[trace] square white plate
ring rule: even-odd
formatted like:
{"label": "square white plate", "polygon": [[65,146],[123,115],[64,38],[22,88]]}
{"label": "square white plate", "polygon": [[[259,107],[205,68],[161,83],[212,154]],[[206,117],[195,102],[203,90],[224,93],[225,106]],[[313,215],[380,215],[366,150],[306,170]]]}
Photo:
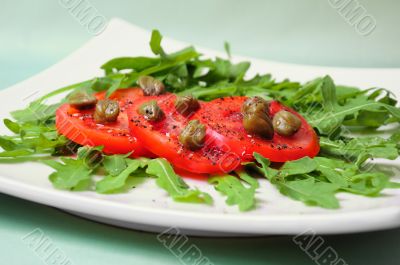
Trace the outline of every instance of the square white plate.
{"label": "square white plate", "polygon": [[[116,225],[137,229],[158,232],[172,226],[177,227],[187,234],[208,236],[241,235],[298,234],[310,229],[316,232],[330,234],[376,230],[400,226],[400,190],[384,190],[384,197],[370,198],[342,193],[338,194],[342,208],[336,210],[330,210],[306,206],[283,196],[265,180],[261,180],[261,186],[257,193],[257,206],[255,210],[243,213],[232,207],[226,205],[222,196],[216,192],[212,186],[201,181],[187,180],[189,185],[210,193],[215,200],[213,206],[177,203],[172,201],[163,190],[159,189],[152,180],[148,181],[127,193],[114,195],[101,195],[94,192],[70,192],[57,190],[53,188],[47,177],[53,171],[49,167],[36,163],[27,162],[22,164],[0,164],[0,192],[66,210],[85,217]],[[110,58],[121,56],[152,55],[149,46],[150,32],[114,18],[103,33],[91,40],[75,52],[60,62],[41,73],[27,80],[0,92],[0,110],[1,118],[8,117],[10,111],[26,106],[32,100],[50,91],[63,86],[102,75],[99,66]],[[303,82],[329,73],[339,84],[359,86],[364,88],[376,86],[389,88],[400,96],[400,69],[376,69],[334,68],[286,64],[236,56],[233,60],[248,60],[252,62],[251,74],[269,72],[279,80],[286,78]],[[180,49],[188,44],[165,38],[162,45],[169,51]],[[226,55],[205,49],[198,49],[207,56]],[[386,162],[387,167],[396,173],[398,162]],[[7,133],[6,129],[1,126],[0,134]]]}

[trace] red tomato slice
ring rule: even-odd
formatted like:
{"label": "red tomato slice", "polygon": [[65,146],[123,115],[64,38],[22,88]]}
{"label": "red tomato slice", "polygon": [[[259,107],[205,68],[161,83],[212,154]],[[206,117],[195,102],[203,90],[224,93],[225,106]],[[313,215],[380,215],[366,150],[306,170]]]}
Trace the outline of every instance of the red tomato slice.
{"label": "red tomato slice", "polygon": [[174,168],[175,173],[182,177],[187,178],[193,179],[196,180],[201,180],[203,181],[208,179],[209,175],[210,174],[200,173],[195,173],[184,170],[180,168]]}
{"label": "red tomato slice", "polygon": [[[160,96],[146,97],[134,102],[128,109],[129,124],[131,131],[144,145],[151,152],[161,157],[165,158],[177,168],[196,173],[213,173],[228,172],[237,168],[240,164],[240,158],[235,154],[229,152],[229,147],[224,143],[224,139],[215,133],[213,130],[207,129],[205,146],[195,152],[182,147],[178,140],[179,135],[182,129],[186,126],[188,119],[176,112],[174,105],[176,97],[173,93]],[[165,118],[161,121],[151,122],[138,113],[138,109],[142,104],[155,99],[165,114]]]}
{"label": "red tomato slice", "polygon": [[253,160],[253,152],[257,152],[274,162],[284,162],[290,160],[295,160],[306,156],[313,157],[319,153],[319,142],[316,133],[303,117],[292,109],[283,105],[276,101],[271,101],[269,110],[272,118],[279,110],[285,110],[291,112],[301,119],[302,123],[300,129],[293,135],[289,137],[281,136],[275,132],[272,140],[266,140],[254,135],[251,135],[246,132],[242,124],[242,118],[241,107],[247,97],[231,97],[227,98],[220,98],[204,104],[200,110],[196,114],[194,118],[198,120],[223,138],[225,143],[231,148],[231,151],[239,155],[242,161]]}
{"label": "red tomato slice", "polygon": [[[150,154],[136,138],[129,133],[128,120],[126,113],[126,108],[136,100],[144,96],[142,90],[135,88],[131,89],[122,89],[115,92],[109,98],[118,100],[120,104],[120,113],[116,122],[101,124],[96,123],[93,118],[94,109],[83,110],[79,110],[67,104],[62,105],[56,112],[56,126],[59,133],[65,136],[69,139],[81,145],[98,146],[104,146],[103,152],[110,154],[125,154],[133,151],[131,157],[149,156]],[[99,100],[105,98],[105,92],[95,94]]]}

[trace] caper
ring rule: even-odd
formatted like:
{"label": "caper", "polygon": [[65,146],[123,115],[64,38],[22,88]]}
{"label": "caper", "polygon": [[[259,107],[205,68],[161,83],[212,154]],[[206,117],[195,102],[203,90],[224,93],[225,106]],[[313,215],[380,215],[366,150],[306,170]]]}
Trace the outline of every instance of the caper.
{"label": "caper", "polygon": [[243,121],[243,125],[246,131],[249,133],[258,135],[266,139],[272,139],[274,134],[273,126],[271,120],[269,116],[269,106],[268,102],[263,99],[259,97],[248,98],[242,105]]}
{"label": "caper", "polygon": [[87,166],[92,167],[93,167],[100,164],[104,159],[103,153],[99,150],[93,149],[89,151],[85,154],[84,158],[84,162]]}
{"label": "caper", "polygon": [[161,81],[150,76],[141,76],[140,78],[139,76],[138,83],[139,85],[142,89],[145,96],[156,96],[164,93],[165,91],[165,87],[163,83]]}
{"label": "caper", "polygon": [[298,131],[301,125],[301,121],[297,116],[290,112],[289,111],[281,110],[274,115],[273,122],[273,126],[275,130],[279,135],[286,136],[291,136]]}
{"label": "caper", "polygon": [[271,120],[266,113],[260,113],[248,112],[243,114],[243,125],[246,131],[249,133],[258,135],[266,139],[272,139],[274,134],[274,129]]}
{"label": "caper", "polygon": [[95,110],[94,117],[95,121],[99,123],[112,122],[116,121],[120,112],[119,105],[118,101],[106,99],[107,100],[101,100],[97,102]]}
{"label": "caper", "polygon": [[200,123],[198,120],[191,120],[184,128],[179,136],[179,141],[184,147],[189,149],[192,150],[197,150],[203,147],[204,143],[205,143],[206,129],[205,125]]}
{"label": "caper", "polygon": [[92,107],[93,106],[95,105],[97,101],[96,97],[86,92],[79,91],[72,94],[68,97],[68,103],[74,107],[79,109]]}
{"label": "caper", "polygon": [[145,117],[146,120],[153,121],[158,121],[164,118],[164,113],[155,100],[153,100],[143,104],[139,107],[138,112]]}
{"label": "caper", "polygon": [[198,100],[191,95],[186,95],[184,96],[178,97],[175,102],[175,107],[177,111],[181,114],[185,116],[189,116],[193,114],[194,112],[200,108],[200,104],[199,104]]}
{"label": "caper", "polygon": [[269,103],[265,100],[260,97],[256,97],[258,96],[249,98],[243,103],[242,108],[242,113],[256,112],[260,112],[265,113],[268,115],[269,115]]}

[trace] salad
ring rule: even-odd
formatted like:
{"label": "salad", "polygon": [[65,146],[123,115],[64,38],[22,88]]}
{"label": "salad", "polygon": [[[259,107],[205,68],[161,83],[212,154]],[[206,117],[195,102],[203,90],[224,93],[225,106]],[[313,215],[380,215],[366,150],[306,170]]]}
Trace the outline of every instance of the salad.
{"label": "salad", "polygon": [[[158,186],[177,202],[213,204],[213,199],[209,194],[186,184],[185,177],[206,181],[224,196],[228,205],[237,205],[242,212],[258,207],[255,197],[260,184],[258,179],[265,178],[278,189],[281,194],[309,205],[332,209],[341,207],[336,193],[345,192],[365,196],[379,196],[385,188],[399,188],[400,184],[392,181],[390,174],[377,170],[372,160],[378,158],[394,160],[399,156],[400,133],[390,128],[397,125],[400,120],[400,111],[393,93],[383,88],[371,88],[363,90],[355,87],[336,85],[329,75],[302,84],[288,80],[276,81],[268,73],[248,77],[249,62],[232,63],[229,45],[225,44],[227,58],[206,59],[192,47],[168,54],[161,46],[162,35],[154,29],[149,45],[155,57],[127,57],[115,58],[102,65],[105,75],[55,90],[30,103],[26,108],[11,112],[11,118],[4,119],[4,124],[13,134],[0,136],[0,163],[36,161],[55,169],[48,178],[55,188],[73,191],[91,190],[103,194],[127,193],[143,180],[154,178]],[[371,132],[368,136],[353,136],[361,131]]]}

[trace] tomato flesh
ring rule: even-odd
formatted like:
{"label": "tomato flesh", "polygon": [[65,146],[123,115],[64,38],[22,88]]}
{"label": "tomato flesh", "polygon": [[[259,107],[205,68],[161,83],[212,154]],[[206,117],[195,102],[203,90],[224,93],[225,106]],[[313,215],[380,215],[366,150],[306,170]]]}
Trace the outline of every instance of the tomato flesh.
{"label": "tomato flesh", "polygon": [[[274,133],[272,140],[266,140],[257,136],[248,134],[243,127],[242,122],[243,117],[241,111],[241,107],[247,97],[236,97],[222,98],[209,102],[200,102],[201,108],[189,118],[184,117],[175,110],[174,104],[176,96],[172,94],[162,95],[163,96],[144,97],[128,107],[129,125],[132,133],[153,153],[168,160],[177,168],[196,173],[206,173],[210,174],[225,173],[238,168],[242,162],[253,161],[253,152],[257,152],[274,162],[283,162],[298,159],[305,156],[314,157],[319,151],[319,147],[317,135],[303,117],[293,110],[275,101],[270,103],[270,114],[272,118],[279,110],[289,111],[299,117],[302,123],[300,128],[294,135],[287,137]],[[207,127],[205,144],[200,150],[192,151],[185,148],[180,144],[178,138],[181,131],[191,119],[197,119]],[[142,104],[155,99],[166,116],[160,121],[152,122],[145,119],[138,111]]]}
{"label": "tomato flesh", "polygon": [[[96,123],[93,118],[94,108],[81,110],[75,108],[67,104],[62,105],[56,112],[56,126],[59,133],[65,136],[72,141],[82,145],[97,146],[104,146],[103,151],[108,154],[124,154],[132,152],[132,157],[147,156],[151,155],[137,139],[137,138],[130,134],[128,124],[128,118],[126,112],[127,107],[135,101],[143,96],[142,90],[135,88],[123,89],[117,91],[110,95],[110,99],[118,100],[120,105],[120,112],[117,121],[109,123],[103,124]],[[100,92],[95,95],[98,100],[105,99],[105,92]]]}
{"label": "tomato flesh", "polygon": [[[144,144],[149,151],[161,157],[165,158],[177,168],[196,173],[213,173],[228,172],[238,167],[240,163],[240,159],[228,152],[229,148],[219,136],[215,137],[214,131],[207,129],[206,134],[206,144],[200,150],[192,151],[185,148],[180,144],[178,138],[181,131],[186,126],[189,119],[176,112],[174,105],[176,96],[172,94],[166,94],[166,95],[147,97],[137,101],[128,108],[129,125],[132,133]],[[161,121],[151,122],[145,119],[138,111],[142,104],[155,99],[165,114],[165,118]]]}
{"label": "tomato flesh", "polygon": [[220,98],[204,104],[200,110],[196,113],[195,118],[219,135],[224,138],[225,143],[231,148],[231,150],[240,156],[242,161],[248,161],[253,159],[253,152],[257,152],[274,162],[285,162],[289,160],[295,160],[306,156],[313,157],[319,153],[319,145],[318,138],[314,130],[300,114],[276,101],[270,102],[270,111],[271,120],[278,111],[285,110],[291,112],[301,120],[301,126],[297,132],[291,136],[282,136],[275,132],[272,140],[266,140],[258,136],[247,133],[243,126],[243,116],[241,112],[241,107],[247,98],[245,97],[229,97],[227,98]]}

